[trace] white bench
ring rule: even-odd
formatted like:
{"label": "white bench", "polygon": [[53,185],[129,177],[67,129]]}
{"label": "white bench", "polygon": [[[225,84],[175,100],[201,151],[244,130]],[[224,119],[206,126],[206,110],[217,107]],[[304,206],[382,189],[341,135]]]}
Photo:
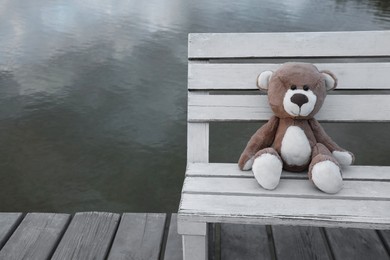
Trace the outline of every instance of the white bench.
{"label": "white bench", "polygon": [[[321,69],[328,69],[335,73],[339,80],[338,90],[345,90],[328,96],[321,110],[316,117],[320,122],[390,122],[390,95],[383,90],[390,89],[390,31],[374,31],[369,32],[270,33],[212,34],[189,34],[188,95],[188,162],[178,215],[178,231],[183,237],[184,259],[207,259],[207,223],[224,223],[290,225],[308,225],[328,227],[351,227],[377,229],[390,229],[390,167],[370,166],[351,166],[343,171],[344,187],[338,194],[330,195],[317,190],[307,179],[306,174],[283,173],[281,182],[276,190],[268,191],[261,188],[254,179],[251,171],[240,171],[236,163],[209,163],[209,123],[225,121],[267,121],[272,114],[265,95],[248,95],[246,90],[256,90],[256,78],[261,71],[276,69],[280,63],[287,61],[316,59],[314,63]],[[229,95],[225,93],[231,90],[239,91]],[[371,90],[368,94],[360,93],[364,90]],[[360,90],[359,95],[354,95],[354,90]]]}

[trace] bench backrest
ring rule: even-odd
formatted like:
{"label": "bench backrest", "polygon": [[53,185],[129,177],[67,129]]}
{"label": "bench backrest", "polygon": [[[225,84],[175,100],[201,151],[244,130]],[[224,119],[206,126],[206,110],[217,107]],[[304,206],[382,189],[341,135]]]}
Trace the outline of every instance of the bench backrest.
{"label": "bench backrest", "polygon": [[326,32],[304,33],[269,33],[189,34],[188,67],[188,133],[187,154],[188,162],[208,162],[209,154],[209,123],[223,121],[264,121],[269,119],[272,114],[265,95],[247,95],[248,90],[257,90],[256,83],[257,77],[263,70],[274,70],[282,63],[289,61],[306,61],[314,63],[319,69],[327,69],[335,73],[339,80],[339,85],[332,95],[328,96],[321,110],[316,116],[317,120],[331,122],[365,122],[369,121],[382,122],[390,121],[390,96],[388,91],[390,87],[390,31],[368,31],[364,32]]}

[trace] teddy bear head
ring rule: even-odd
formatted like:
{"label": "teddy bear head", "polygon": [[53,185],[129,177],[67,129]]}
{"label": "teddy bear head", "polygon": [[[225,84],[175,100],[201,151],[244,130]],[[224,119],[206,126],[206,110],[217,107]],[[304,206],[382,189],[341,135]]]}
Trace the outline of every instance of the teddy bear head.
{"label": "teddy bear head", "polygon": [[267,92],[270,106],[275,115],[280,118],[308,119],[313,117],[320,109],[328,91],[334,89],[337,84],[337,78],[329,71],[319,71],[316,66],[308,63],[285,63],[279,67],[276,71],[263,71],[258,77],[257,84],[259,89]]}

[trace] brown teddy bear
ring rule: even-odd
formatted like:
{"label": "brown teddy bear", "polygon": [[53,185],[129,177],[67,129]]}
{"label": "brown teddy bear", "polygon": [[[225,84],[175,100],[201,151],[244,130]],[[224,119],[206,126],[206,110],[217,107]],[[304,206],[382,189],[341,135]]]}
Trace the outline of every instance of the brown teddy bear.
{"label": "brown teddy bear", "polygon": [[285,63],[274,72],[270,71],[262,72],[258,77],[257,84],[260,89],[267,91],[270,106],[274,114],[267,123],[262,126],[250,139],[239,160],[239,166],[241,170],[252,170],[257,181],[265,189],[275,189],[279,182],[282,169],[294,172],[308,170],[309,179],[321,190],[327,193],[337,193],[342,187],[342,179],[340,165],[351,165],[354,160],[353,154],[339,147],[325,132],[317,120],[313,117],[320,109],[328,91],[334,89],[338,83],[336,77],[330,71],[319,71],[314,65],[306,63]]}

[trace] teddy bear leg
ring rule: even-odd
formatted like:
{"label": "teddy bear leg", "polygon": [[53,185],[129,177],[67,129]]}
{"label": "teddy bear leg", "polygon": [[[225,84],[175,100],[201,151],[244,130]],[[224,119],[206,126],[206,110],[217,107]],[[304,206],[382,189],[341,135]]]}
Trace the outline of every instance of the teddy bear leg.
{"label": "teddy bear leg", "polygon": [[282,170],[282,161],[279,155],[274,148],[265,148],[256,153],[254,157],[255,158],[252,166],[252,170],[257,181],[262,187],[266,189],[271,190],[275,189],[279,183],[280,178]]}
{"label": "teddy bear leg", "polygon": [[313,150],[312,156],[312,160],[309,166],[309,172],[308,170],[309,177],[313,182],[317,188],[327,193],[336,193],[341,190],[342,186],[342,177],[340,168],[339,164],[336,159],[332,156],[331,152],[321,143],[317,143]]}

